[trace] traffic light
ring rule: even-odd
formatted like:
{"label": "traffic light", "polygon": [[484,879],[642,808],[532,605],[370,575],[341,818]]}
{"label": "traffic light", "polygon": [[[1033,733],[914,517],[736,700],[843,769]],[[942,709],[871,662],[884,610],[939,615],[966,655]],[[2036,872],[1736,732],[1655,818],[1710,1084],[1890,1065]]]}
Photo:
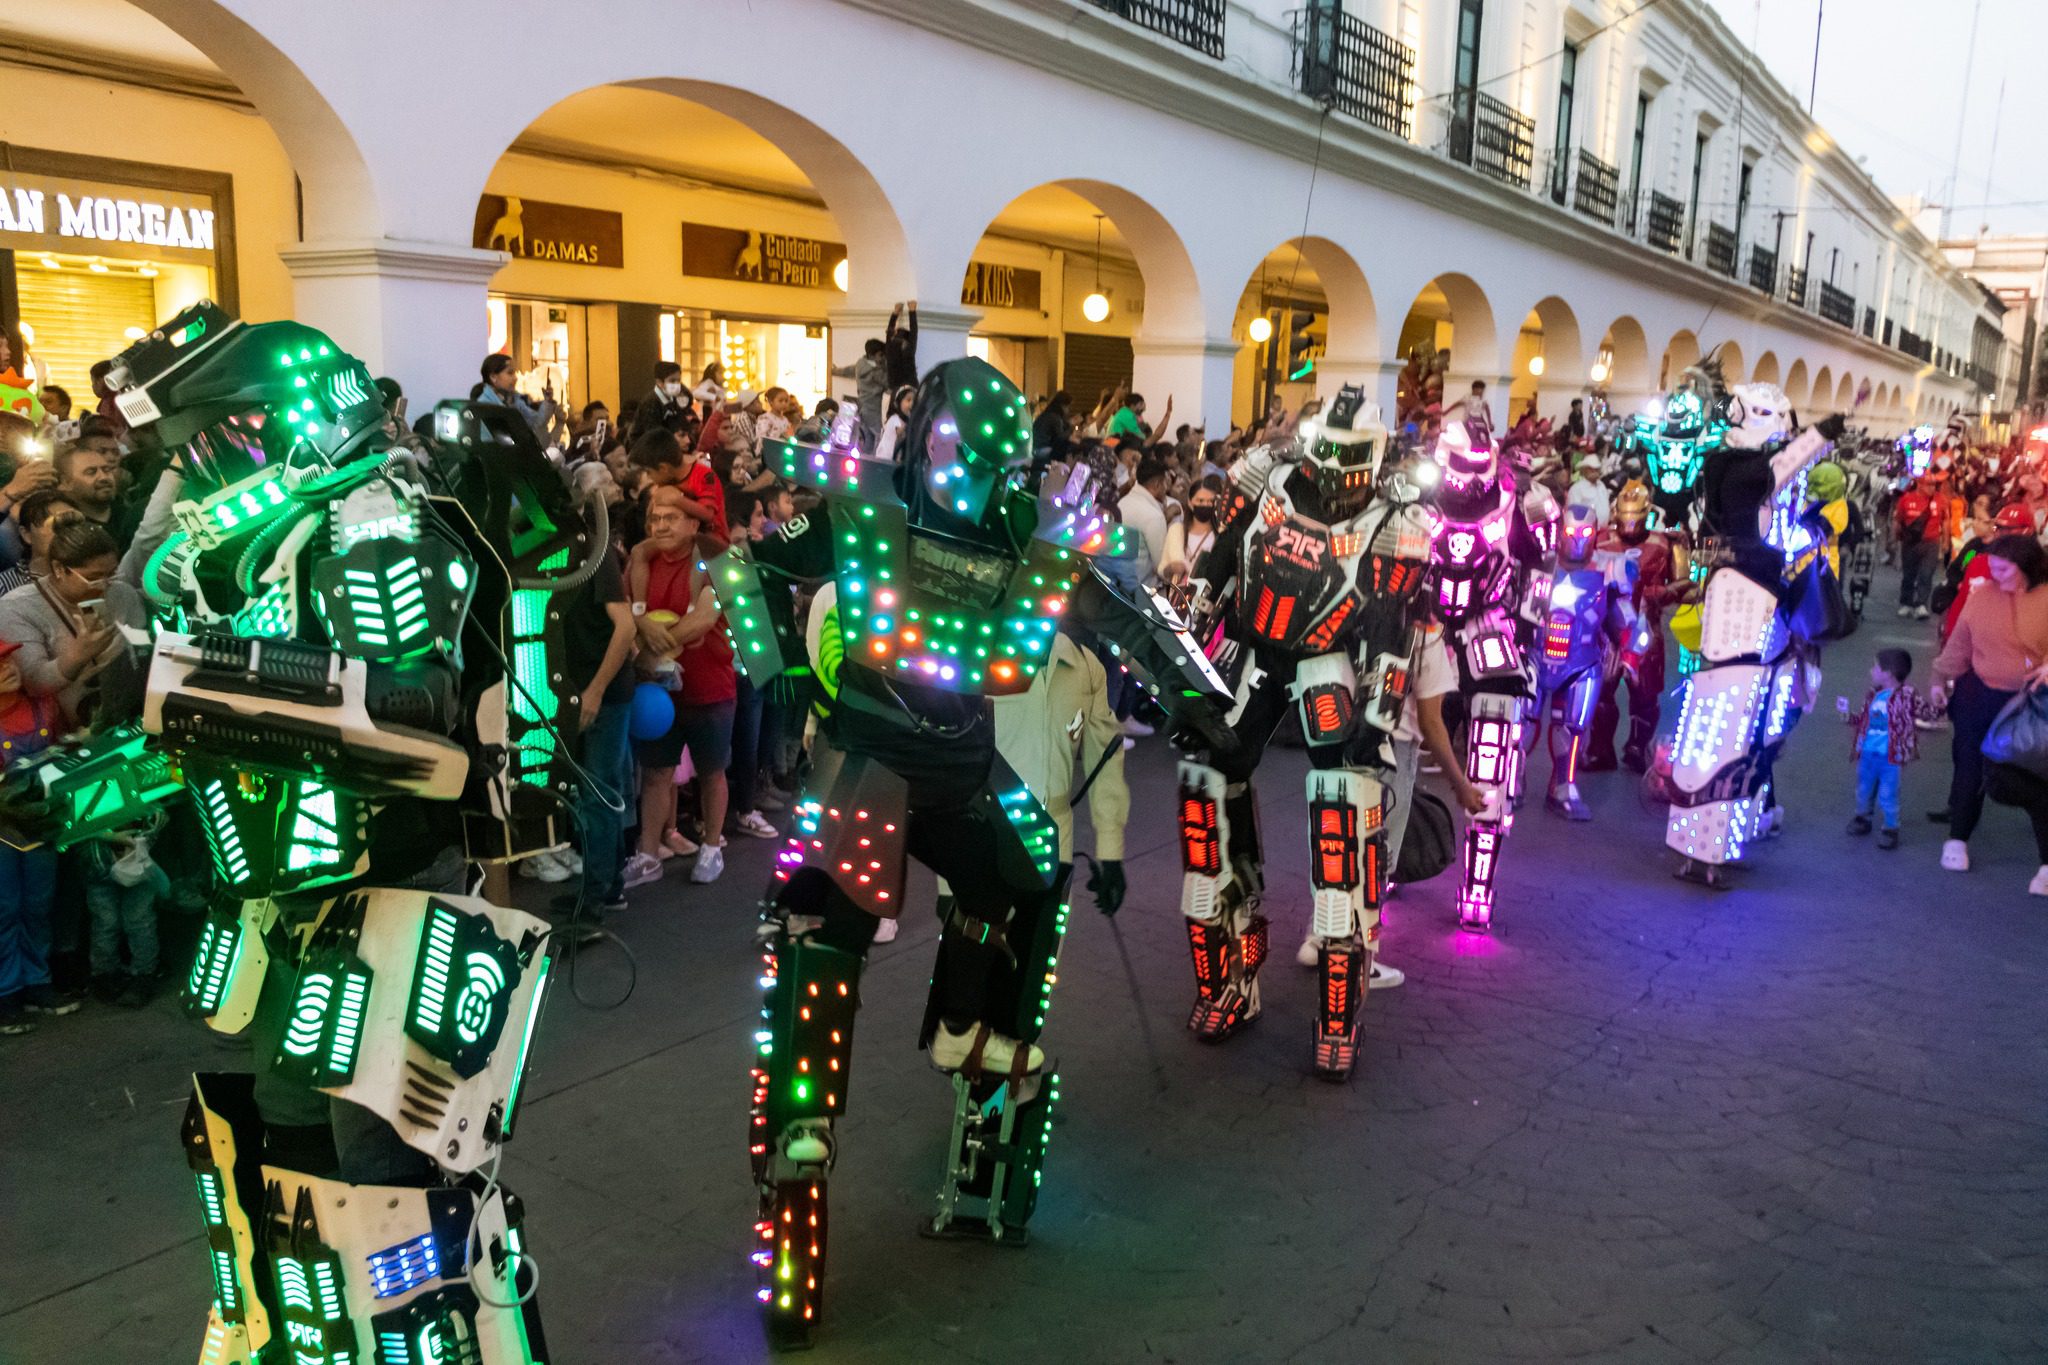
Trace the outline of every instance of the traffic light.
{"label": "traffic light", "polygon": [[1298,310],[1291,313],[1286,368],[1288,382],[1297,382],[1308,378],[1313,372],[1319,350],[1316,339],[1307,331],[1315,316],[1312,312]]}

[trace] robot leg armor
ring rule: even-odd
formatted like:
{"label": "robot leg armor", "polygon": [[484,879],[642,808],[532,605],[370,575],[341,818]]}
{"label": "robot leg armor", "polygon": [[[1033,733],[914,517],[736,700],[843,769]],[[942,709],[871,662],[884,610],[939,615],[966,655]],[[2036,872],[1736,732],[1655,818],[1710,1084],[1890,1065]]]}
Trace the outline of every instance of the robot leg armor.
{"label": "robot leg armor", "polygon": [[1508,694],[1481,692],[1469,697],[1471,717],[1467,745],[1467,776],[1487,800],[1484,809],[1467,823],[1462,853],[1461,879],[1458,904],[1461,929],[1486,933],[1491,926],[1498,861],[1511,820],[1509,798],[1520,764],[1521,699]]}
{"label": "robot leg armor", "polygon": [[1632,772],[1647,772],[1651,749],[1661,716],[1661,700],[1665,679],[1665,652],[1660,638],[1655,649],[1643,658],[1635,673],[1627,678],[1629,706],[1629,733],[1622,760]]}
{"label": "robot leg armor", "polygon": [[1555,694],[1556,711],[1550,722],[1551,780],[1546,799],[1547,808],[1571,821],[1590,821],[1591,813],[1577,789],[1576,778],[1598,701],[1602,674],[1595,668],[1582,673],[1563,686]]}
{"label": "robot leg armor", "polygon": [[1318,943],[1320,990],[1313,1045],[1313,1070],[1318,1077],[1334,1081],[1347,1077],[1354,1065],[1361,1026],[1359,1018],[1378,941],[1385,876],[1382,784],[1375,778],[1355,769],[1311,770],[1306,781],[1312,843],[1313,933]]}
{"label": "robot leg armor", "polygon": [[1256,975],[1268,952],[1268,922],[1259,914],[1258,853],[1255,811],[1249,783],[1228,785],[1222,771],[1185,759],[1180,766],[1180,829],[1184,869],[1183,912],[1186,918],[1198,992],[1188,1026],[1202,1041],[1219,1042],[1255,1020],[1261,1012]]}

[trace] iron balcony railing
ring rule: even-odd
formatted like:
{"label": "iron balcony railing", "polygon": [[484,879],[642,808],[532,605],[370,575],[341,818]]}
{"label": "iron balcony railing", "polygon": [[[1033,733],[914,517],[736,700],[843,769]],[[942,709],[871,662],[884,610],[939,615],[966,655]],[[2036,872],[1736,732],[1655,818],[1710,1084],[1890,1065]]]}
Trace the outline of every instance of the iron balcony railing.
{"label": "iron balcony railing", "polygon": [[1340,4],[1319,4],[1294,13],[1295,65],[1299,88],[1313,99],[1330,104],[1344,114],[1406,140],[1413,136],[1416,55],[1413,49],[1344,11]]}
{"label": "iron balcony railing", "polygon": [[1736,233],[1719,224],[1708,223],[1704,247],[1704,263],[1709,270],[1732,279],[1737,275],[1738,247]]}
{"label": "iron balcony railing", "polygon": [[1643,240],[1653,248],[1672,254],[1678,253],[1683,232],[1684,206],[1680,201],[1653,190],[1647,193],[1645,210],[1642,215]]}
{"label": "iron balcony railing", "polygon": [[1576,212],[1609,226],[1614,226],[1618,201],[1618,169],[1581,149],[1576,158],[1577,173],[1572,204]]}
{"label": "iron balcony railing", "polygon": [[1856,301],[1852,295],[1823,280],[1819,286],[1819,301],[1817,311],[1823,318],[1853,330],[1856,324]]}
{"label": "iron balcony railing", "polygon": [[1807,271],[1803,268],[1793,267],[1786,270],[1785,301],[1797,307],[1805,307],[1807,298]]}
{"label": "iron balcony railing", "polygon": [[1451,103],[1452,114],[1449,138],[1450,158],[1496,179],[1528,189],[1532,184],[1534,121],[1500,100],[1469,87],[1454,92]]}
{"label": "iron balcony railing", "polygon": [[1930,364],[1934,358],[1934,347],[1931,339],[1923,338],[1911,330],[1901,326],[1897,335],[1897,348],[1903,353]]}
{"label": "iron balcony railing", "polygon": [[1752,247],[1749,260],[1748,279],[1750,286],[1768,295],[1775,293],[1778,262],[1776,251],[1759,247]]}
{"label": "iron balcony railing", "polygon": [[1089,4],[1212,58],[1221,59],[1224,55],[1225,0],[1085,0]]}
{"label": "iron balcony railing", "polygon": [[1866,338],[1874,338],[1876,333],[1876,316],[1874,308],[1866,306],[1863,313],[1863,320],[1861,331]]}

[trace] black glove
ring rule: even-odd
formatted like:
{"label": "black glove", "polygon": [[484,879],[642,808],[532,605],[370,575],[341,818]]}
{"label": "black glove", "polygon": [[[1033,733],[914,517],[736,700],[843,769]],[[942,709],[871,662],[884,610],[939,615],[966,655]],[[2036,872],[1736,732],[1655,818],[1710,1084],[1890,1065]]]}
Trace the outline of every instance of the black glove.
{"label": "black glove", "polygon": [[1095,897],[1098,910],[1105,915],[1114,915],[1121,906],[1127,889],[1125,874],[1120,860],[1104,860],[1095,862],[1086,887]]}

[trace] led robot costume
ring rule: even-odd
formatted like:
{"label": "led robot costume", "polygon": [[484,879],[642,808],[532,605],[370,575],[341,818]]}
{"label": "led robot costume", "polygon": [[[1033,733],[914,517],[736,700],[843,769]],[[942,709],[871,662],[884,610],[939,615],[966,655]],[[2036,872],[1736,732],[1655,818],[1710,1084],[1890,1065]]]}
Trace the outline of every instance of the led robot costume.
{"label": "led robot costume", "polygon": [[[1044,1025],[1068,906],[1053,821],[995,750],[991,697],[1025,692],[1047,655],[1059,617],[1069,615],[1109,642],[1150,691],[1177,714],[1216,712],[1223,687],[1170,608],[1156,597],[1139,606],[1119,598],[1091,571],[1090,556],[1116,549],[1116,529],[1086,502],[1037,497],[1021,485],[1031,454],[1029,405],[1011,383],[981,360],[940,364],[922,382],[895,464],[861,457],[850,407],[822,447],[770,442],[769,461],[782,475],[824,493],[824,505],[762,543],[736,543],[710,569],[748,675],[761,687],[785,671],[811,671],[825,705],[820,749],[767,905],[763,1012],[753,1076],[750,1158],[761,1201],[754,1256],[769,1333],[782,1344],[806,1343],[819,1320],[825,1278],[828,1176],[835,1156],[834,1120],[846,1112],[860,970],[880,919],[901,913],[910,856],[943,875],[952,890],[920,1043],[954,1082],[952,1131],[933,1233],[1021,1243],[1034,1205],[1058,1082],[1034,1043]],[[788,583],[826,578],[802,633],[793,619]]]}
{"label": "led robot costume", "polygon": [[1635,420],[1629,439],[1644,459],[1657,530],[1688,535],[1696,528],[1696,488],[1707,458],[1724,440],[1726,424],[1722,399],[1725,387],[1718,363],[1708,360],[1689,369],[1674,390]]}
{"label": "led robot costume", "polygon": [[1788,442],[1789,403],[1775,385],[1740,385],[1729,393],[1727,442],[1708,462],[1701,476],[1703,555],[1710,569],[1702,605],[1702,666],[1685,683],[1672,747],[1666,844],[1685,857],[1678,876],[1710,886],[1725,886],[1725,866],[1738,861],[1761,827],[1773,758],[1798,715],[1805,663],[1781,603],[1788,567],[1812,546],[1811,533],[1803,524],[1805,474],[1830,448],[1821,428],[1811,428]]}
{"label": "led robot costume", "polygon": [[1609,558],[1604,564],[1597,552],[1598,522],[1590,507],[1573,506],[1566,509],[1555,570],[1549,586],[1547,615],[1537,655],[1538,689],[1537,726],[1548,720],[1552,770],[1545,803],[1550,810],[1574,822],[1592,818],[1577,788],[1576,777],[1615,650],[1613,642],[1630,636],[1635,624],[1626,562]]}
{"label": "led robot costume", "polygon": [[1196,619],[1223,627],[1211,654],[1234,690],[1228,739],[1188,752],[1179,771],[1182,894],[1198,993],[1188,1026],[1202,1041],[1221,1042],[1260,1016],[1258,973],[1268,953],[1268,922],[1260,912],[1264,872],[1252,778],[1272,733],[1287,711],[1298,708],[1310,755],[1307,789],[1311,851],[1312,925],[1322,986],[1312,1041],[1314,1074],[1337,1081],[1353,1069],[1378,936],[1385,883],[1382,776],[1390,766],[1385,746],[1407,695],[1413,631],[1408,610],[1423,581],[1428,548],[1428,520],[1415,503],[1372,498],[1387,435],[1358,388],[1344,388],[1321,423],[1305,423],[1298,436],[1253,448],[1232,470],[1232,491],[1215,540],[1193,580]]}
{"label": "led robot costume", "polygon": [[[139,443],[166,453],[185,478],[172,532],[144,570],[149,594],[184,630],[155,638],[143,725],[52,755],[19,776],[61,825],[60,844],[115,826],[183,788],[200,814],[224,898],[206,920],[185,993],[188,1007],[219,1032],[255,1027],[263,1075],[197,1075],[182,1133],[204,1220],[215,1292],[200,1357],[203,1365],[471,1362],[506,1365],[545,1356],[518,1201],[496,1181],[550,967],[546,922],[469,896],[377,885],[381,875],[411,877],[384,852],[411,843],[458,865],[466,820],[479,856],[504,856],[553,842],[543,808],[574,795],[573,764],[554,748],[556,589],[579,584],[606,541],[583,526],[525,426],[464,405],[444,405],[432,473],[392,446],[371,375],[317,331],[291,322],[246,325],[202,302],[117,356],[108,382]],[[337,1100],[331,1161],[313,1162],[265,1119],[277,1086]]]}
{"label": "led robot costume", "polygon": [[1608,569],[1610,580],[1628,582],[1633,622],[1618,651],[1595,713],[1585,766],[1588,770],[1608,770],[1616,767],[1615,737],[1620,724],[1619,691],[1626,687],[1630,729],[1619,762],[1635,773],[1647,772],[1652,744],[1661,715],[1661,697],[1667,674],[1663,624],[1666,611],[1682,596],[1689,582],[1689,557],[1682,536],[1650,528],[1651,496],[1643,484],[1631,480],[1615,498],[1611,523],[1601,540],[1596,556]]}
{"label": "led robot costume", "polygon": [[1458,904],[1461,927],[1478,933],[1491,928],[1497,867],[1523,781],[1522,724],[1536,682],[1529,641],[1535,628],[1547,623],[1547,577],[1541,573],[1554,539],[1556,505],[1538,485],[1520,496],[1491,445],[1459,422],[1448,422],[1433,452],[1442,472],[1436,500],[1430,562],[1435,607],[1460,670],[1460,691],[1468,716],[1467,776],[1487,797],[1485,809],[1466,823]]}

